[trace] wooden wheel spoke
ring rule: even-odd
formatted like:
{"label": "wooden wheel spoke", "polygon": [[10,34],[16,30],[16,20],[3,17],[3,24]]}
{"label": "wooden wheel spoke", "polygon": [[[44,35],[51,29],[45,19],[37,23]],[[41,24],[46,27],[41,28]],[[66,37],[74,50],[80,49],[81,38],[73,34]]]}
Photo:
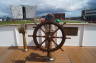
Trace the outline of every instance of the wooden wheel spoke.
{"label": "wooden wheel spoke", "polygon": [[59,29],[60,28],[56,29],[53,33],[52,31],[52,37]]}
{"label": "wooden wheel spoke", "polygon": [[[52,42],[56,45],[57,48],[59,46],[52,38]],[[61,48],[60,47],[61,51],[65,51]]]}
{"label": "wooden wheel spoke", "polygon": [[59,45],[52,39],[52,42],[57,46]]}
{"label": "wooden wheel spoke", "polygon": [[50,37],[53,38],[63,38],[61,37],[57,37],[53,36],[55,37]]}
{"label": "wooden wheel spoke", "polygon": [[38,37],[46,37],[44,36],[35,36]]}
{"label": "wooden wheel spoke", "polygon": [[45,30],[48,31],[48,26],[46,25],[44,25]]}
{"label": "wooden wheel spoke", "polygon": [[45,33],[46,33],[41,27],[40,29]]}
{"label": "wooden wheel spoke", "polygon": [[49,34],[51,31],[51,24],[49,24]]}
{"label": "wooden wheel spoke", "polygon": [[47,39],[45,39],[41,44],[40,42],[40,46],[45,42],[46,42]]}

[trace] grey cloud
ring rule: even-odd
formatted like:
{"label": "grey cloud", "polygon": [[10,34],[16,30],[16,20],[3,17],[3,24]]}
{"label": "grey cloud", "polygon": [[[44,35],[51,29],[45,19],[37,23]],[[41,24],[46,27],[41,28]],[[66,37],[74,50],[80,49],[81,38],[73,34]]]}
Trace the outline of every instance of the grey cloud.
{"label": "grey cloud", "polygon": [[91,9],[96,9],[96,0],[90,0],[88,3],[88,7],[86,8]]}
{"label": "grey cloud", "polygon": [[12,5],[37,5],[37,15],[41,15],[44,14],[49,13],[52,12],[50,13],[54,12],[52,13],[57,12],[61,12],[72,11],[85,8],[86,6],[87,8],[87,2],[90,0],[54,0],[56,1],[52,0],[0,0],[0,14],[2,15],[4,15],[2,14],[11,16],[11,12],[10,7]]}

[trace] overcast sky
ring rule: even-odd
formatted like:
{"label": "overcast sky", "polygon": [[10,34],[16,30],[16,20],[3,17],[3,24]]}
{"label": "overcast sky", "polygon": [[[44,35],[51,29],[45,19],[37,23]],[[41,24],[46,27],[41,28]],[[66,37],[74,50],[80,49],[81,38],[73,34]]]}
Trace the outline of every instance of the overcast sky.
{"label": "overcast sky", "polygon": [[0,0],[0,16],[11,16],[10,6],[13,5],[36,5],[37,7],[37,15],[42,15],[48,13],[52,13],[55,12],[53,13],[58,12],[65,12],[67,17],[78,16],[82,15],[81,14],[81,11],[82,9],[95,8],[96,2],[95,0]]}

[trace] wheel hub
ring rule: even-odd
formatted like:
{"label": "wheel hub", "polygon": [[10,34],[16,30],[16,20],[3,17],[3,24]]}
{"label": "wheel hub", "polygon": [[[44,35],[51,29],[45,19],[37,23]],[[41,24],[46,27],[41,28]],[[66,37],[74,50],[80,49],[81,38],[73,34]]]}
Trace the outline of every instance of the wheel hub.
{"label": "wheel hub", "polygon": [[46,38],[51,39],[52,37],[51,32],[48,32],[45,34]]}

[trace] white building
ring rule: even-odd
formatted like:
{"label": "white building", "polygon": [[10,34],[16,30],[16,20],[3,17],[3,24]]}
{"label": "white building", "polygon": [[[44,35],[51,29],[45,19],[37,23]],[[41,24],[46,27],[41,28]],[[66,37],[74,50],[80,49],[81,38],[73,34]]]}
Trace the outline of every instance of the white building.
{"label": "white building", "polygon": [[36,14],[36,8],[38,7],[34,6],[25,6],[26,12],[26,18],[29,19],[34,18]]}
{"label": "white building", "polygon": [[12,18],[15,19],[23,19],[22,6],[11,6]]}
{"label": "white building", "polygon": [[31,19],[35,17],[36,13],[36,6],[32,6],[22,5],[20,6],[11,6],[12,16],[13,19]]}

